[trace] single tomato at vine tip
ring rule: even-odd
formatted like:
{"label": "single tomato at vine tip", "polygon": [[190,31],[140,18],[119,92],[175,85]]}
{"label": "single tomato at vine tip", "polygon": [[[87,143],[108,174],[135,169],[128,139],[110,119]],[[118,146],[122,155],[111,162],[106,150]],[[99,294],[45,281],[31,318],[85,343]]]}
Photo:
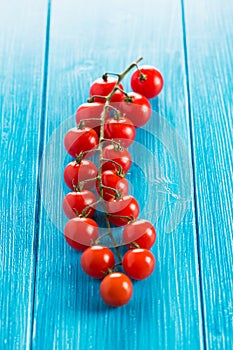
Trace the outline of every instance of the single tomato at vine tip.
{"label": "single tomato at vine tip", "polygon": [[156,97],[161,91],[163,87],[164,83],[162,75],[155,67],[148,65],[141,65],[143,66],[139,66],[137,70],[132,74],[131,79],[131,86],[133,91],[145,96],[146,97],[150,99]]}
{"label": "single tomato at vine tip", "polygon": [[131,281],[124,273],[118,272],[115,272],[108,274],[102,281],[100,285],[100,295],[104,302],[110,306],[115,307],[123,306],[129,302],[132,296],[133,290],[133,286]]}

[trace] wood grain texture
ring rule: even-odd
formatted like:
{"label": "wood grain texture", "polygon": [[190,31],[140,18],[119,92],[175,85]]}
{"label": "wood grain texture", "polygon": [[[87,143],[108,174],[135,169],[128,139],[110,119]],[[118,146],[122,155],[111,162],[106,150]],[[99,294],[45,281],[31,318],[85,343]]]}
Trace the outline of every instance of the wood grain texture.
{"label": "wood grain texture", "polygon": [[[91,0],[83,2],[58,0],[52,4],[51,21],[48,92],[46,119],[46,140],[48,144],[43,162],[41,187],[42,191],[42,203],[46,208],[41,215],[40,228],[33,335],[33,349],[109,349],[114,345],[118,349],[203,349],[202,320],[200,301],[196,235],[192,194],[192,180],[189,162],[189,122],[187,110],[188,105],[185,74],[181,10],[180,1],[158,1],[146,0],[141,5],[131,1],[125,2],[121,0],[110,4],[107,0],[95,6]],[[147,180],[151,181],[149,194],[145,199],[137,189],[141,181],[134,172],[131,176],[133,186],[137,191],[141,207],[145,206],[144,200],[151,200],[150,214],[154,212],[154,220],[158,233],[157,242],[153,250],[157,258],[157,267],[153,276],[145,281],[134,284],[134,296],[132,301],[123,308],[112,309],[104,305],[99,297],[99,281],[92,280],[82,272],[79,263],[80,255],[73,251],[65,244],[61,230],[65,220],[60,209],[65,187],[61,185],[62,169],[69,159],[64,159],[63,140],[64,133],[73,123],[72,119],[67,120],[79,105],[86,100],[91,82],[105,71],[120,71],[140,55],[145,56],[145,62],[159,67],[165,78],[165,88],[159,99],[153,101],[153,109],[163,116],[153,120],[150,124],[152,135],[145,131],[138,131],[137,141],[143,143],[148,151],[155,155],[151,163],[140,153],[139,160]],[[182,220],[172,233],[167,234],[164,229],[169,227],[169,220],[175,207]],[[183,218],[181,207],[177,206],[177,200],[182,197],[182,172],[186,181],[184,202],[187,206]],[[180,138],[185,146],[181,151]],[[132,147],[133,158],[138,156]],[[153,136],[153,127],[156,132]]]}
{"label": "wood grain texture", "polygon": [[232,20],[233,12],[232,2],[218,1],[211,2],[207,0],[194,2],[187,0],[185,4],[185,15],[188,67],[190,94],[190,109],[192,124],[193,153],[195,174],[198,228],[199,232],[199,248],[201,261],[202,291],[204,302],[205,336],[207,349],[233,349],[233,236],[233,207],[232,203],[233,185],[232,176],[233,152],[233,126],[232,122],[233,110],[232,106],[233,100],[233,60],[233,24]]}
{"label": "wood grain texture", "polygon": [[30,347],[32,311],[34,284],[34,242],[36,234],[35,217],[37,198],[37,185],[40,129],[42,93],[44,43],[45,34],[47,5],[45,1],[35,2],[24,0],[19,2],[15,1],[1,1],[0,20],[0,92],[1,126],[1,139],[0,186],[1,190],[0,213],[0,277],[1,281],[0,288],[0,349],[25,349]]}

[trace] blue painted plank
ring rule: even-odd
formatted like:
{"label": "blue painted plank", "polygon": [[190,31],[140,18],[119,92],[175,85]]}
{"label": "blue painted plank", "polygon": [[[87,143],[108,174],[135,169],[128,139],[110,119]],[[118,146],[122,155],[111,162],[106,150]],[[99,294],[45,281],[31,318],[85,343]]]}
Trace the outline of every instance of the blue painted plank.
{"label": "blue painted plank", "polygon": [[[197,253],[192,181],[190,160],[188,106],[184,60],[181,11],[180,2],[167,0],[163,2],[147,0],[140,6],[131,0],[127,2],[120,0],[110,4],[107,0],[102,2],[91,11],[93,4],[90,0],[82,2],[58,0],[52,4],[51,21],[47,116],[46,123],[46,145],[43,160],[41,189],[43,209],[40,228],[33,337],[33,348],[77,349],[109,349],[114,342],[115,348],[132,349],[203,349],[202,324]],[[93,281],[81,271],[79,263],[80,255],[70,249],[64,242],[62,231],[65,220],[61,208],[62,199],[66,190],[61,180],[64,166],[68,161],[63,148],[63,137],[66,130],[73,125],[74,120],[72,116],[79,104],[87,100],[90,83],[105,71],[120,71],[141,54],[145,57],[145,63],[157,65],[163,73],[165,80],[164,90],[159,99],[153,101],[154,116],[147,128],[138,132],[136,148],[131,148],[133,158],[141,167],[148,190],[143,194],[135,193],[143,210],[143,216],[150,219],[155,223],[158,234],[157,242],[153,250],[157,259],[157,267],[154,275],[145,281],[134,284],[134,296],[131,302],[123,308],[111,309],[103,304],[99,296],[99,281]],[[135,165],[131,173],[132,187],[135,191],[142,184]],[[127,81],[124,87],[129,88]]]}
{"label": "blue painted plank", "polygon": [[35,214],[36,207],[38,164],[42,94],[44,44],[46,25],[47,5],[46,1],[34,2],[26,0],[19,1],[7,1],[1,2],[0,20],[0,79],[1,140],[0,185],[1,190],[0,213],[0,303],[0,349],[30,349],[31,326],[34,285],[34,255],[36,247],[34,243],[36,239]]}
{"label": "blue painted plank", "polygon": [[232,171],[233,157],[232,119],[233,87],[232,83],[233,71],[233,20],[233,7],[232,2],[224,2],[217,0],[211,3],[207,0],[194,2],[187,0],[185,4],[185,20],[187,31],[187,57],[190,92],[190,115],[192,122],[193,155],[195,175],[197,208],[197,215],[199,242],[199,251],[201,263],[202,287],[206,345],[208,349],[233,349],[233,344],[233,238],[233,207],[232,203],[233,185]]}

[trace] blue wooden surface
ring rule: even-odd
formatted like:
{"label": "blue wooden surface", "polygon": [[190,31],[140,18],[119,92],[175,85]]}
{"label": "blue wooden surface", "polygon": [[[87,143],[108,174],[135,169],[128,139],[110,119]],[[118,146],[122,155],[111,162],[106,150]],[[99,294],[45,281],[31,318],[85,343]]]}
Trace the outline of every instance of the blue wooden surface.
{"label": "blue wooden surface", "polygon": [[[90,0],[84,1],[66,0],[47,1],[11,0],[0,4],[0,87],[1,127],[1,205],[0,259],[1,284],[0,349],[107,349],[112,347],[126,349],[233,349],[233,313],[232,178],[232,106],[233,6],[230,2],[212,1],[169,0],[161,1],[146,0],[142,3],[119,0],[113,3],[103,0],[97,5]],[[66,189],[61,181],[63,168],[67,161],[62,143],[64,133],[73,123],[73,115],[77,107],[87,99],[90,83],[105,71],[120,71],[141,54],[145,62],[159,67],[164,76],[165,86],[160,96],[152,102],[154,117],[145,129],[137,133],[137,144],[131,150],[134,159],[141,167],[147,187],[144,195],[136,193],[141,181],[135,165],[130,176],[132,190],[139,199],[144,216],[155,223],[159,235],[153,251],[157,259],[156,271],[148,280],[134,284],[134,295],[130,304],[118,309],[111,309],[104,305],[98,295],[99,282],[86,277],[79,266],[80,256],[66,245],[61,231],[65,221],[60,206]]]}

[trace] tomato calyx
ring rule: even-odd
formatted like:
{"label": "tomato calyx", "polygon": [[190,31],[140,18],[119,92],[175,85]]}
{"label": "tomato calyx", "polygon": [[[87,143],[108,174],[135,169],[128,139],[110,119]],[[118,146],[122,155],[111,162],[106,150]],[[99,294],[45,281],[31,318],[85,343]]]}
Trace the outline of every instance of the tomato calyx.
{"label": "tomato calyx", "polygon": [[139,69],[140,74],[139,79],[141,81],[146,81],[147,79],[147,75],[142,73]]}
{"label": "tomato calyx", "polygon": [[135,242],[131,242],[130,244],[130,248],[133,248],[138,249],[136,248],[140,249],[141,248],[139,244]]}
{"label": "tomato calyx", "polygon": [[109,72],[105,72],[102,76],[102,78],[106,83],[108,80],[109,75],[118,77],[119,79],[120,74],[116,73]]}
{"label": "tomato calyx", "polygon": [[134,99],[133,96],[130,96],[128,95],[124,98],[124,102],[129,103],[130,104],[131,102],[132,104]]}

